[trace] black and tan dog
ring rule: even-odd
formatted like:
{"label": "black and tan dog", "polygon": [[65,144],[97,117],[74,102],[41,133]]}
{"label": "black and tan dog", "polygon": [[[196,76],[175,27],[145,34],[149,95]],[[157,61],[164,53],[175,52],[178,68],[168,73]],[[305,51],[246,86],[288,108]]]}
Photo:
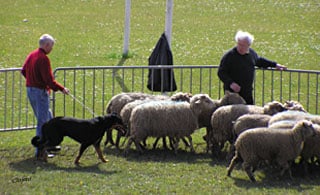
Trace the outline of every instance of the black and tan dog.
{"label": "black and tan dog", "polygon": [[60,144],[63,140],[64,136],[68,136],[81,144],[78,156],[76,158],[74,163],[78,165],[81,156],[88,146],[93,145],[98,155],[102,162],[108,162],[103,156],[100,146],[100,143],[105,132],[113,128],[118,130],[125,134],[125,129],[123,125],[122,119],[116,114],[107,114],[109,115],[94,118],[92,119],[80,119],[69,117],[57,117],[52,119],[43,125],[42,130],[42,139],[38,136],[33,137],[31,141],[32,145],[39,148],[40,154],[40,158],[47,162],[47,156],[46,151],[48,147],[56,146]]}

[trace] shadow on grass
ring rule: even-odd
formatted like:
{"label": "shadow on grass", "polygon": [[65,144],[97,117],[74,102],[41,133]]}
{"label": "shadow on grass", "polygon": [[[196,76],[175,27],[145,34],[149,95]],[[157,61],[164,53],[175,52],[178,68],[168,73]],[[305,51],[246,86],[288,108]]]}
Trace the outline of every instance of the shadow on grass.
{"label": "shadow on grass", "polygon": [[[125,92],[129,92],[129,90],[127,86],[125,84],[123,79],[118,73],[119,69],[115,69],[114,71],[113,69],[113,76],[118,83],[122,88],[122,91]],[[118,63],[117,66],[123,66],[123,65],[127,59],[125,56],[123,56]]]}
{"label": "shadow on grass", "polygon": [[99,163],[87,166],[83,165],[80,164],[79,166],[73,165],[73,167],[62,167],[58,166],[54,163],[51,163],[49,158],[48,161],[50,161],[46,163],[42,161],[38,161],[33,158],[28,158],[15,162],[13,162],[9,163],[10,168],[11,168],[17,171],[25,173],[36,173],[38,169],[42,170],[55,171],[79,172],[84,172],[100,174],[104,174],[109,175],[118,173],[118,171],[111,171],[101,170],[99,167]]}
{"label": "shadow on grass", "polygon": [[293,179],[290,178],[287,172],[281,178],[279,168],[275,167],[268,166],[255,172],[255,177],[258,181],[254,183],[250,181],[245,171],[240,167],[242,166],[237,166],[237,170],[241,171],[241,174],[244,174],[246,178],[241,178],[233,176],[229,178],[234,179],[234,184],[239,187],[248,189],[251,188],[260,188],[275,189],[280,188],[278,189],[288,188],[296,190],[302,193],[304,190],[308,190],[312,189],[312,185],[317,186],[320,184],[319,180],[320,172],[320,167],[317,165],[309,165],[309,174],[305,174],[302,165],[298,164],[293,164],[295,165],[291,167]]}
{"label": "shadow on grass", "polygon": [[[185,149],[183,148],[179,148],[176,155],[173,150],[166,149],[159,147],[154,149],[150,148],[152,146],[149,146],[144,150],[142,154],[136,150],[134,146],[128,150],[128,154],[125,155],[124,150],[123,148],[119,149],[118,149],[114,147],[105,147],[104,150],[105,155],[112,155],[125,158],[125,159],[129,161],[142,162],[162,162],[167,163],[165,162],[182,163],[210,163],[211,161],[210,154],[204,153],[198,152],[200,151],[192,152],[188,149],[190,148]],[[195,145],[195,149],[197,150],[197,145]]]}

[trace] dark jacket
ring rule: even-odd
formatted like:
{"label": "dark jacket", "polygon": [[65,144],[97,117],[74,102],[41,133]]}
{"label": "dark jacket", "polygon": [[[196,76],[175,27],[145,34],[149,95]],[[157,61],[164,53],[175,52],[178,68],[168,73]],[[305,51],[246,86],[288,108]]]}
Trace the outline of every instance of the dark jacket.
{"label": "dark jacket", "polygon": [[[148,82],[147,86],[149,90],[163,92],[174,91],[177,89],[176,84],[174,77],[174,74],[173,69],[149,69],[148,78]],[[164,33],[161,36],[154,49],[148,60],[149,62],[149,66],[164,65],[173,65],[173,59],[171,50],[166,37]]]}

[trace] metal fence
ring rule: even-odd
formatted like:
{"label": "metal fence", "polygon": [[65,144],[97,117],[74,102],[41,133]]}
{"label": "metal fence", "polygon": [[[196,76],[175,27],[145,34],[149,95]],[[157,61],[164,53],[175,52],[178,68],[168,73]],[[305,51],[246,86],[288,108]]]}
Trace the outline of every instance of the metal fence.
{"label": "metal fence", "polygon": [[[114,66],[78,67],[58,68],[54,70],[54,74],[57,80],[65,86],[70,89],[71,94],[67,96],[60,93],[51,93],[51,104],[52,110],[55,116],[69,116],[83,118],[90,118],[96,115],[103,115],[108,102],[112,96],[122,92],[141,92],[155,94],[162,93],[150,91],[147,87],[149,71],[164,71],[172,68],[177,87],[176,92],[166,92],[170,95],[179,91],[184,92],[189,92],[193,94],[202,93],[207,93],[213,99],[218,99],[224,94],[222,84],[216,75],[218,66],[201,65],[183,66],[174,66]],[[263,105],[268,102],[275,100],[282,102],[289,100],[295,100],[300,102],[308,112],[315,114],[319,114],[319,71],[295,70],[278,71],[273,69],[257,69],[254,85],[254,97],[256,105]],[[25,80],[20,73],[21,68],[12,68],[10,69],[0,69],[0,131],[7,131],[29,129],[34,129],[36,124],[32,109],[28,101],[26,94]]]}

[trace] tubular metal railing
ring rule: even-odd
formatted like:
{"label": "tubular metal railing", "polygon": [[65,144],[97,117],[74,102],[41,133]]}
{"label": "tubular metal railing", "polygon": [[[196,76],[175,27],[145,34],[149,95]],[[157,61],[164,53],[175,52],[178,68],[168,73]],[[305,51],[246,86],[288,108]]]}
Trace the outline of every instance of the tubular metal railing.
{"label": "tubular metal railing", "polygon": [[[193,94],[202,93],[206,93],[213,99],[219,99],[223,94],[223,87],[216,74],[218,66],[204,65],[176,65],[172,66],[104,66],[72,67],[58,68],[54,70],[56,80],[71,90],[71,96],[66,96],[61,93],[52,93],[51,99],[52,101],[51,107],[55,116],[69,116],[83,118],[90,118],[94,115],[103,115],[108,102],[112,96],[122,92],[141,92],[155,94],[161,94],[147,88],[150,76],[149,71],[160,71],[160,75],[166,70],[172,70],[171,80],[160,80],[160,82],[168,82],[171,87],[174,80],[178,89],[173,92],[166,92],[167,95],[171,95],[177,92],[189,92]],[[289,100],[295,100],[301,103],[308,112],[315,114],[319,114],[319,77],[320,71],[304,70],[292,70],[280,71],[272,69],[256,69],[254,85],[254,94],[255,104],[262,105],[270,101],[276,100],[282,102]],[[32,109],[28,101],[26,93],[25,80],[20,74],[21,68],[11,68],[9,69],[0,69],[0,131],[4,131],[30,129],[34,129],[36,124]]]}

